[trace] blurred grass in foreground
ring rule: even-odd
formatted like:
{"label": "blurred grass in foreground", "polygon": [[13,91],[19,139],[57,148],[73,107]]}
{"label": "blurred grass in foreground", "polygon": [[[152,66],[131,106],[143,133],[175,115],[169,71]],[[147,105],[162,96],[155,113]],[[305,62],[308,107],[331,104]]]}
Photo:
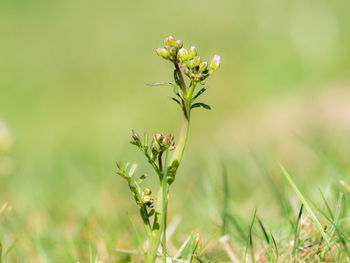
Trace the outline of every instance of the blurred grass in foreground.
{"label": "blurred grass in foreground", "polygon": [[[177,1],[164,11],[164,2],[131,1],[49,1],[3,0],[0,4],[0,30],[2,37],[0,44],[0,118],[4,120],[13,138],[12,149],[3,155],[12,171],[0,174],[0,240],[8,262],[88,262],[90,251],[109,263],[119,256],[113,249],[137,247],[137,240],[129,223],[126,211],[134,218],[135,210],[131,210],[131,198],[122,182],[113,176],[115,158],[144,163],[128,143],[130,129],[176,133],[180,121],[176,114],[175,107],[167,102],[168,89],[145,88],[145,83],[170,78],[166,64],[155,55],[154,49],[164,37],[170,33],[203,48],[199,51],[208,58],[217,53],[223,57],[222,69],[210,82],[206,100],[214,109],[210,112],[196,111],[192,125],[191,141],[174,190],[176,198],[170,201],[170,218],[180,214],[183,219],[174,236],[174,243],[179,244],[193,229],[200,229],[206,240],[222,235],[222,208],[224,197],[222,185],[222,162],[226,163],[230,198],[225,208],[241,220],[242,232],[247,236],[254,209],[266,228],[270,229],[280,245],[287,246],[294,229],[285,226],[290,218],[286,217],[279,193],[291,204],[295,219],[300,206],[284,181],[277,163],[285,165],[298,186],[314,200],[322,201],[318,187],[328,194],[327,199],[335,208],[338,192],[344,192],[343,205],[349,198],[339,180],[349,183],[349,105],[349,85],[350,51],[349,2],[344,0],[330,2],[261,0],[245,1]],[[223,250],[212,256],[220,262],[228,258]],[[255,221],[252,237],[259,231]],[[238,235],[229,225],[231,237]]]}

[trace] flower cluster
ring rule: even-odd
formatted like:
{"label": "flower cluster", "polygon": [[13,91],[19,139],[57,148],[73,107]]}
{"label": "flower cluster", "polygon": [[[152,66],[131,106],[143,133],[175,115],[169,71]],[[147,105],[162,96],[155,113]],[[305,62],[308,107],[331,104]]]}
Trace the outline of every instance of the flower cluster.
{"label": "flower cluster", "polygon": [[152,151],[157,152],[163,152],[167,150],[168,149],[171,151],[175,149],[174,135],[171,133],[169,133],[164,136],[161,134],[155,134],[154,137],[153,136],[155,142],[156,142],[152,148]]}
{"label": "flower cluster", "polygon": [[144,188],[142,192],[142,194],[141,199],[142,203],[150,207],[151,208],[153,208],[154,207],[153,200],[150,195],[151,195],[151,189],[149,188]]}
{"label": "flower cluster", "polygon": [[[171,151],[175,149],[174,135],[171,133],[169,133],[164,136],[163,135],[159,133],[154,135],[152,139],[150,145],[148,139],[148,135],[146,132],[142,144],[140,136],[133,130],[132,131],[132,139],[130,143],[139,147],[144,153],[148,159],[149,162],[152,161],[154,162],[157,158],[161,158],[162,154],[167,150]],[[149,152],[149,145],[151,146],[150,149],[151,149]]]}
{"label": "flower cluster", "polygon": [[196,82],[201,82],[203,81],[216,70],[220,67],[221,58],[216,54],[211,61],[209,65],[207,61],[202,61],[201,57],[198,55],[197,50],[195,46],[191,46],[188,50],[183,47],[183,42],[180,40],[175,40],[174,36],[170,36],[164,39],[164,48],[156,48],[156,53],[163,58],[179,64],[179,66],[183,68],[185,74],[189,77],[191,81]]}
{"label": "flower cluster", "polygon": [[165,38],[164,43],[164,47],[162,48],[157,48],[156,51],[157,54],[165,59],[169,60],[173,62],[177,62],[177,54],[179,50],[183,47],[183,42],[180,40],[174,40],[176,39],[172,36],[168,36],[170,37]]}

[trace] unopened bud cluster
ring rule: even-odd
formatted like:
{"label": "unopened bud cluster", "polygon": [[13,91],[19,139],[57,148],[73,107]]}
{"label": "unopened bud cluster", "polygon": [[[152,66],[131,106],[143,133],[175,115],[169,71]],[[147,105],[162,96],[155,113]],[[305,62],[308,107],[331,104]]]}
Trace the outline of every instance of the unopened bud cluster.
{"label": "unopened bud cluster", "polygon": [[220,67],[220,56],[215,55],[209,65],[207,61],[202,60],[200,55],[198,55],[196,47],[191,46],[188,51],[184,48],[181,48],[178,53],[178,58],[179,56],[180,63],[184,68],[184,72],[192,81],[197,82],[203,81],[216,70]]}
{"label": "unopened bud cluster", "polygon": [[207,61],[203,61],[199,55],[195,46],[191,46],[188,50],[183,47],[183,42],[180,40],[175,40],[174,36],[170,36],[164,39],[164,48],[156,48],[156,53],[163,58],[179,64],[180,66],[184,68],[184,72],[192,81],[197,82],[203,81],[216,70],[220,67],[220,56],[216,55],[214,56],[209,65]]}
{"label": "unopened bud cluster", "polygon": [[158,150],[163,152],[168,149],[171,151],[175,149],[174,136],[172,133],[169,133],[164,136],[162,134],[158,134],[154,135],[154,139],[157,143],[156,148],[160,149]]}
{"label": "unopened bud cluster", "polygon": [[165,59],[175,62],[177,62],[177,54],[179,50],[183,47],[183,42],[180,40],[174,40],[176,39],[172,36],[168,36],[170,37],[165,38],[164,43],[164,47],[162,48],[157,48],[156,51],[157,54]]}
{"label": "unopened bud cluster", "polygon": [[155,207],[154,206],[154,202],[150,195],[151,193],[151,189],[149,188],[144,188],[142,192],[141,200],[143,204],[144,204],[150,207],[151,208]]}
{"label": "unopened bud cluster", "polygon": [[[165,151],[168,149],[171,151],[175,149],[174,135],[171,133],[169,133],[164,136],[163,135],[158,133],[154,135],[150,145],[151,145],[151,149],[150,153],[153,160],[160,153]],[[143,144],[139,135],[133,130],[132,133],[132,140],[129,142],[134,145],[135,145],[144,150],[145,153],[148,153],[149,146],[148,141],[148,134],[146,133],[143,140]]]}

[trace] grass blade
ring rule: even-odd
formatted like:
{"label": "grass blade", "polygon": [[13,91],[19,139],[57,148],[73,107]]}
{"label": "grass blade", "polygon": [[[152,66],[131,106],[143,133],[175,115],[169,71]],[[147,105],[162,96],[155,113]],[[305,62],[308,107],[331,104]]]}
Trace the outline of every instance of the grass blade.
{"label": "grass blade", "polygon": [[329,238],[325,232],[321,224],[316,216],[313,211],[311,207],[306,200],[294,182],[291,178],[288,173],[282,165],[283,164],[279,164],[283,174],[297,196],[304,205],[306,209],[310,215],[316,226],[317,227],[326,243],[335,262],[338,262],[333,252],[332,253],[332,248],[329,241]]}
{"label": "grass blade", "polygon": [[294,234],[294,243],[292,253],[293,256],[295,256],[296,249],[299,247],[299,234],[300,230],[299,225],[303,210],[304,204],[302,204],[299,211],[298,216],[296,223]]}
{"label": "grass blade", "polygon": [[227,174],[227,170],[225,164],[223,164],[223,170],[222,174],[223,178],[223,186],[224,198],[223,202],[222,219],[222,223],[223,221],[222,228],[222,235],[228,234],[227,233],[227,226],[228,210],[229,198],[230,198],[229,194],[228,181]]}
{"label": "grass blade", "polygon": [[261,228],[264,235],[265,239],[268,244],[270,244],[270,240],[265,228],[262,222],[258,216],[257,218],[258,222],[260,227]]}

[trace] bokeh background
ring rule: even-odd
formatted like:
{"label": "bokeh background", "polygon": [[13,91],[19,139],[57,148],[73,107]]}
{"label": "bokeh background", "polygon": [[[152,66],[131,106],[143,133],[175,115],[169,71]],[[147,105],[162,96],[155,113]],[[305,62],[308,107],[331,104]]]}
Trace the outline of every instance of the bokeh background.
{"label": "bokeh background", "polygon": [[[211,111],[198,109],[194,112],[188,147],[170,199],[170,220],[179,214],[183,219],[177,229],[175,240],[198,228],[207,240],[220,234],[220,211],[222,203],[222,172],[226,167],[230,197],[230,207],[240,216],[250,218],[256,206],[262,218],[278,220],[280,213],[264,171],[278,182],[283,181],[277,163],[281,162],[288,168],[298,184],[311,195],[337,181],[340,175],[348,174],[350,117],[350,28],[350,1],[301,1],[260,0],[240,1],[153,1],[67,0],[53,1],[1,0],[0,5],[0,135],[4,141],[0,164],[0,241],[6,249],[11,248],[7,256],[11,262],[87,262],[91,248],[106,262],[115,262],[113,248],[134,248],[138,243],[128,218],[132,218],[141,233],[142,228],[130,194],[124,182],[114,175],[115,160],[139,162],[139,172],[150,171],[137,149],[128,143],[131,129],[141,132],[177,132],[182,117],[176,105],[167,98],[173,92],[166,88],[145,87],[146,83],[172,80],[172,65],[155,54],[154,50],[169,33],[184,41],[185,46],[196,45],[201,56],[209,60],[217,53],[222,56],[222,68],[206,82],[208,89],[201,99],[213,107]],[[281,192],[288,190],[281,186]]]}

